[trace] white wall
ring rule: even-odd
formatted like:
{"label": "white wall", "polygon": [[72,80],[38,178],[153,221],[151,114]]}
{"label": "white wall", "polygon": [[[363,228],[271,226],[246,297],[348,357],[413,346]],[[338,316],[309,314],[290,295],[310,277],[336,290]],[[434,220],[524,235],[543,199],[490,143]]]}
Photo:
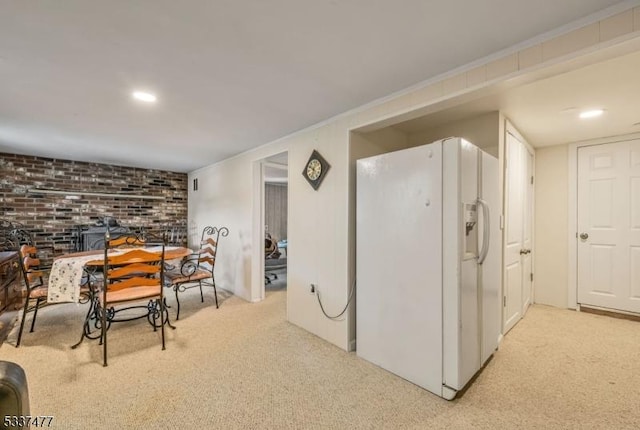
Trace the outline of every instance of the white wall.
{"label": "white wall", "polygon": [[535,259],[534,263],[535,271],[535,281],[534,302],[549,305],[563,308],[567,308],[568,254],[567,244],[568,226],[568,145],[536,148],[535,185]]}
{"label": "white wall", "polygon": [[[241,297],[251,301],[251,257],[250,253],[252,236],[252,184],[253,166],[244,156],[234,158],[190,174],[188,204],[190,243],[191,249],[197,249],[202,229],[206,226],[226,226],[230,232],[228,237],[220,239],[216,264],[216,283],[218,287],[228,290]],[[193,191],[193,178],[198,178],[198,191]]]}
{"label": "white wall", "polygon": [[426,144],[442,139],[455,136],[463,138],[498,158],[499,134],[499,114],[497,111],[466,119],[452,122],[427,129],[417,133],[411,133],[409,136],[409,142],[411,146]]}
{"label": "white wall", "polygon": [[[325,319],[317,304],[315,296],[309,293],[309,284],[318,284],[325,309],[334,314],[343,307],[347,299],[348,267],[347,248],[348,226],[346,221],[348,210],[348,122],[336,121],[313,130],[306,131],[189,174],[190,182],[197,177],[199,181],[199,191],[189,193],[189,214],[191,230],[200,230],[206,225],[226,225],[231,233],[221,245],[216,264],[216,281],[220,286],[247,300],[259,300],[262,275],[254,275],[252,259],[263,258],[263,239],[258,240],[259,248],[256,253],[253,231],[257,228],[254,215],[256,204],[253,194],[253,187],[260,169],[255,169],[261,159],[283,151],[289,152],[289,193],[290,197],[287,253],[288,261],[288,319],[298,325],[345,349],[348,345],[348,317],[339,322]],[[302,170],[314,148],[318,150],[331,166],[320,188],[315,192],[301,175]]]}
{"label": "white wall", "polygon": [[[289,151],[289,220],[287,313],[290,321],[346,350],[353,337],[353,308],[341,321],[332,321],[323,316],[314,297],[309,291],[309,283],[317,283],[326,308],[331,314],[340,311],[347,301],[354,265],[350,255],[351,237],[354,233],[350,218],[354,198],[351,178],[353,167],[352,160],[358,149],[350,150],[350,131],[383,121],[396,122],[413,112],[434,109],[447,99],[491,86],[542,67],[566,62],[571,58],[610,46],[612,42],[601,35],[605,20],[583,25],[589,32],[577,29],[531,45],[522,49],[515,47],[486,60],[416,87],[411,90],[360,108],[313,127],[227,160],[191,173],[189,179],[199,177],[199,191],[189,193],[189,229],[192,240],[204,225],[227,225],[231,235],[221,244],[216,269],[216,278],[220,286],[248,300],[258,300],[263,280],[258,261],[263,260],[263,238],[259,235],[261,222],[252,189],[259,183],[258,161],[266,157],[285,151]],[[313,149],[317,149],[332,166],[319,190],[315,192],[302,177],[301,171]],[[640,28],[619,33],[618,40],[640,39]],[[594,31],[599,37],[590,37]]]}
{"label": "white wall", "polygon": [[376,131],[364,133],[353,133],[351,139],[351,147],[352,160],[355,160],[407,148],[411,146],[408,134],[392,127],[386,127]]}

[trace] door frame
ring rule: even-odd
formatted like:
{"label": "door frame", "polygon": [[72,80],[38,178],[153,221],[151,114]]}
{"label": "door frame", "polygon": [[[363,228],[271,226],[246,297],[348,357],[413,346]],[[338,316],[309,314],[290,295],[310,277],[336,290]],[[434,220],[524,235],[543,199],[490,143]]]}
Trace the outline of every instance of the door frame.
{"label": "door frame", "polygon": [[632,133],[632,134],[602,138],[572,143],[568,145],[568,226],[567,234],[568,248],[568,282],[567,286],[568,308],[573,309],[580,310],[577,302],[577,273],[578,269],[577,258],[577,233],[578,235],[577,224],[578,211],[577,202],[578,170],[578,149],[582,147],[622,142],[640,138],[640,133]]}
{"label": "door frame", "polygon": [[[265,269],[264,247],[265,229],[265,167],[269,167],[286,170],[288,179],[289,179],[289,150],[284,151],[280,151],[255,161],[253,165],[253,215],[252,266],[251,270],[252,274],[251,302],[258,302],[265,299],[265,285],[264,281]],[[287,152],[287,164],[285,165],[268,161],[270,157]],[[287,193],[287,217],[289,220],[290,210],[290,193]],[[287,249],[287,259],[289,256],[289,249]]]}
{"label": "door frame", "polygon": [[525,208],[530,210],[529,219],[530,225],[531,257],[530,255],[531,273],[532,278],[531,281],[531,287],[528,307],[531,307],[535,302],[535,254],[536,256],[535,247],[535,186],[536,156],[535,149],[525,140],[525,146],[531,155],[531,169],[530,174],[533,179],[530,185],[530,208]]}
{"label": "door frame", "polygon": [[[504,159],[504,169],[502,176],[503,209],[501,217],[502,241],[502,282],[501,331],[503,336],[505,333],[505,308],[504,303],[506,291],[506,255],[505,251],[507,242],[506,230],[508,201],[507,184],[507,170],[510,166],[511,162],[507,155],[507,134],[511,134],[524,145],[525,149],[532,154],[532,170],[531,174],[535,177],[535,171],[536,161],[535,150],[519,132],[509,119],[505,118],[504,137],[503,135],[504,148],[502,152]],[[536,252],[535,241],[535,179],[532,185],[531,206],[531,244],[532,248],[531,255],[531,272],[535,274],[535,256]],[[535,304],[535,276],[533,281],[531,281],[530,305]],[[524,317],[522,310],[520,320]]]}

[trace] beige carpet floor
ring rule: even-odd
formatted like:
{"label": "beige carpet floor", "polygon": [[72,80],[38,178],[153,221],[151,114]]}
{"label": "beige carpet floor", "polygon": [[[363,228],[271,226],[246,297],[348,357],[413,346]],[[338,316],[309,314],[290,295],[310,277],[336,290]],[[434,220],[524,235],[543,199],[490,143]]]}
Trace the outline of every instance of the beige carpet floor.
{"label": "beige carpet floor", "polygon": [[64,429],[257,429],[640,429],[640,323],[534,305],[523,320],[506,336],[498,352],[461,398],[449,403],[285,321],[286,290],[269,291],[265,302],[250,304],[225,292],[219,310],[212,305],[212,292],[207,292],[203,306],[195,289],[183,296],[182,318],[176,322],[177,329],[168,331],[167,350],[161,351],[159,338],[145,322],[116,325],[110,333],[109,367],[101,367],[101,349],[96,342],[85,342],[77,351],[68,348],[77,339],[85,308],[70,304],[43,308],[35,333],[27,333],[20,348],[14,348],[11,338],[0,347],[0,358],[20,363],[28,375],[32,415],[54,415],[53,428]]}

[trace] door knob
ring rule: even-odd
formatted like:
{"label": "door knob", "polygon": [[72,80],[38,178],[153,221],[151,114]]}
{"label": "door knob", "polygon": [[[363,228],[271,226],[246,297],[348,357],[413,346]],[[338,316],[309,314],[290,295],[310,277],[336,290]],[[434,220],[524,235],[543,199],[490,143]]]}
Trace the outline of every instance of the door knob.
{"label": "door knob", "polygon": [[520,255],[525,255],[530,253],[532,251],[529,249],[521,249],[520,251]]}
{"label": "door knob", "polygon": [[578,236],[580,236],[580,239],[584,240],[583,241],[588,239],[589,236],[588,233],[582,233]]}

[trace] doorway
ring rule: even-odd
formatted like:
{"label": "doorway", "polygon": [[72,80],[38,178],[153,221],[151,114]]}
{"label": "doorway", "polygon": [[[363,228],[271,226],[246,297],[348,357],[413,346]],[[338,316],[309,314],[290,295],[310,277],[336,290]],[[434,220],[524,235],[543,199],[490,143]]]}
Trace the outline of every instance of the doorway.
{"label": "doorway", "polygon": [[505,184],[505,210],[504,259],[503,334],[505,334],[523,317],[532,301],[533,275],[533,226],[532,219],[533,215],[534,151],[522,137],[511,125],[507,122],[505,142],[506,161]]}
{"label": "doorway", "polygon": [[575,240],[577,252],[577,305],[640,314],[640,139],[622,141],[577,147],[577,230]]}
{"label": "doorway", "polygon": [[264,267],[263,271],[264,283],[262,298],[266,298],[269,294],[286,292],[287,287],[288,217],[288,154],[284,152],[267,158],[262,163],[262,194],[263,198],[262,211],[262,223],[264,242]]}

